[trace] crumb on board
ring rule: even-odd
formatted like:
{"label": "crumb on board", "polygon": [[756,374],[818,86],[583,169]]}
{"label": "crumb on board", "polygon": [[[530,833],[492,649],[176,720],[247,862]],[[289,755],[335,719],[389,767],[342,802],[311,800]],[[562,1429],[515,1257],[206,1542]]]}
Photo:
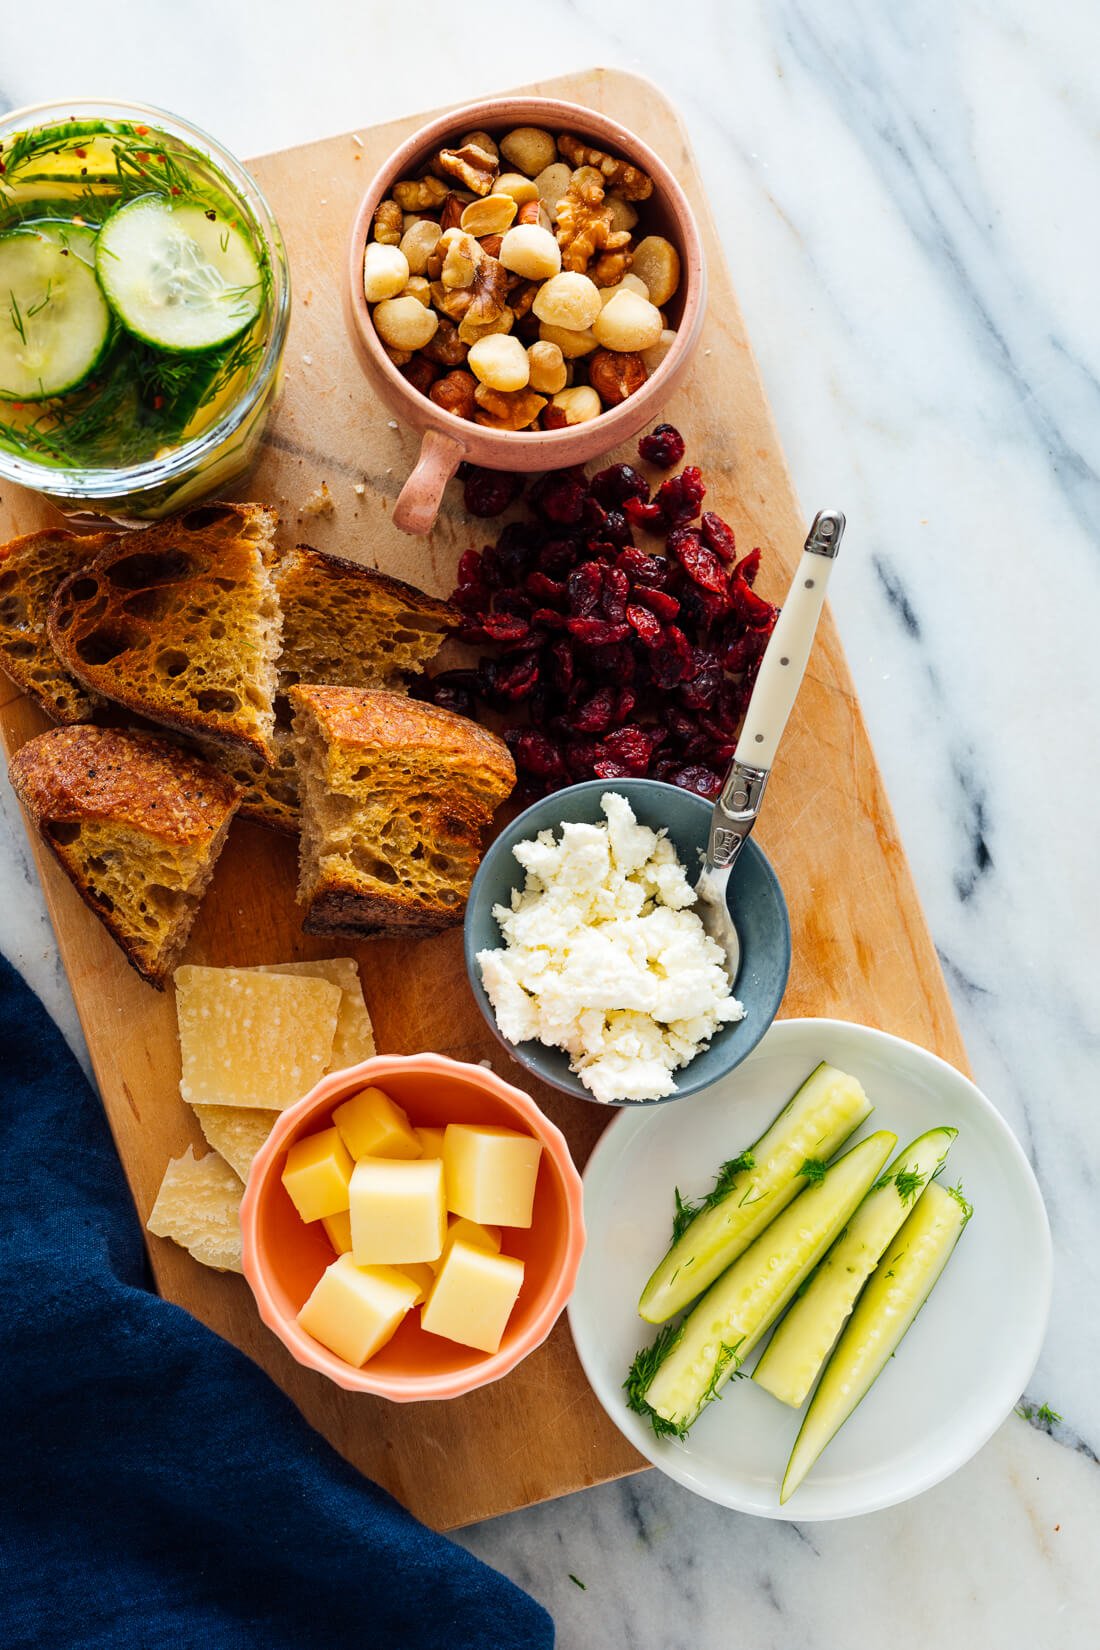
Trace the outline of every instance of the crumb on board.
{"label": "crumb on board", "polygon": [[390,419],[388,422],[388,427],[393,430],[397,430],[399,427],[397,419]]}
{"label": "crumb on board", "polygon": [[315,490],[305,501],[298,512],[300,517],[327,517],[332,516],[335,510],[335,501],[330,492],[326,481],[322,480],[320,484]]}
{"label": "crumb on board", "polygon": [[311,354],[307,353],[302,356],[303,363],[307,366],[311,366],[313,363],[313,358]]}
{"label": "crumb on board", "polygon": [[366,492],[366,486],[364,482],[358,482],[354,484],[354,490],[357,496],[363,497]]}

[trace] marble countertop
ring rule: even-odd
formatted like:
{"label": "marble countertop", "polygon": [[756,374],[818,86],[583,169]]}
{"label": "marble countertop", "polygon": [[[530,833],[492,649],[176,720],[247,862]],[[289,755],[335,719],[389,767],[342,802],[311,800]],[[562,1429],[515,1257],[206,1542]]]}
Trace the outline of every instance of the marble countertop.
{"label": "marble countertop", "polygon": [[[1011,1122],[1034,1165],[1050,1211],[1057,1260],[1048,1342],[1022,1407],[966,1469],[911,1504],[850,1523],[804,1526],[752,1520],[702,1502],[651,1472],[463,1531],[462,1542],[527,1587],[554,1612],[563,1649],[706,1650],[733,1641],[752,1650],[914,1650],[938,1637],[1001,1650],[1075,1650],[1097,1642],[1100,1392],[1097,1380],[1096,1068],[1100,1050],[1100,866],[1089,809],[1099,802],[1094,645],[1100,606],[1100,346],[1094,283],[1100,252],[1095,66],[1100,56],[1100,14],[1083,0],[919,0],[905,7],[797,0],[681,1],[671,30],[664,8],[616,0],[544,0],[537,10],[481,0],[474,27],[455,31],[452,7],[383,8],[331,0],[253,4],[119,0],[108,28],[90,30],[76,0],[53,0],[49,29],[27,29],[13,6],[0,7],[0,108],[89,90],[164,105],[209,128],[240,154],[258,153],[600,61],[649,74],[680,106],[697,149],[798,490],[805,502],[841,501],[851,524],[834,609],[978,1080]],[[0,875],[9,888],[1,941],[79,1050],[81,1039],[10,792],[2,794]]]}

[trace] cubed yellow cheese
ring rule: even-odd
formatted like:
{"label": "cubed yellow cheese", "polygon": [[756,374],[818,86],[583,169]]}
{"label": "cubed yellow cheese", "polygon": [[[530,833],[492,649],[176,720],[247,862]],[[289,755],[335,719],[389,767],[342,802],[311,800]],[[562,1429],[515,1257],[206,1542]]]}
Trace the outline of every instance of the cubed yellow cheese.
{"label": "cubed yellow cheese", "polygon": [[282,1182],[302,1219],[311,1222],[337,1214],[349,1207],[349,1187],[353,1163],[335,1128],[328,1128],[300,1139],[289,1149],[282,1175]]}
{"label": "cubed yellow cheese", "polygon": [[359,1268],[347,1253],[328,1266],[298,1315],[298,1322],[316,1340],[351,1365],[360,1367],[389,1341],[417,1297],[417,1284],[390,1267]]}
{"label": "cubed yellow cheese", "polygon": [[485,1226],[461,1217],[451,1217],[445,1239],[443,1252],[437,1261],[430,1263],[433,1271],[437,1272],[442,1265],[449,1249],[457,1239],[494,1252],[500,1252],[502,1237],[501,1228],[494,1226]]}
{"label": "cubed yellow cheese", "polygon": [[366,1157],[355,1162],[350,1185],[350,1206],[353,1253],[358,1266],[397,1265],[436,1260],[442,1252],[446,1229],[442,1161]]}
{"label": "cubed yellow cheese", "polygon": [[424,1330],[488,1353],[497,1351],[523,1281],[524,1267],[520,1259],[495,1253],[460,1239],[450,1247],[422,1313],[421,1322]]}
{"label": "cubed yellow cheese", "polygon": [[445,1169],[447,1207],[451,1212],[483,1224],[529,1227],[541,1151],[540,1143],[528,1134],[505,1128],[485,1125],[450,1124],[445,1131],[443,1160]]}
{"label": "cubed yellow cheese", "polygon": [[350,1214],[347,1209],[330,1216],[322,1217],[322,1225],[333,1247],[337,1254],[350,1253],[352,1247],[350,1221]]}
{"label": "cubed yellow cheese", "polygon": [[368,1086],[334,1109],[333,1121],[353,1158],[376,1157],[415,1159],[421,1155],[421,1145],[403,1109],[379,1088]]}
{"label": "cubed yellow cheese", "polygon": [[420,1143],[422,1156],[432,1158],[441,1158],[443,1153],[444,1127],[428,1126],[416,1126],[414,1131]]}
{"label": "cubed yellow cheese", "polygon": [[433,1266],[427,1263],[410,1263],[395,1269],[415,1284],[418,1290],[417,1298],[412,1304],[417,1305],[423,1302],[434,1285],[435,1273]]}
{"label": "cubed yellow cheese", "polygon": [[281,1111],[307,1093],[329,1067],[342,992],[327,980],[236,969],[186,965],[176,970],[175,981],[182,1067],[181,1094],[187,1103],[240,1106]]}

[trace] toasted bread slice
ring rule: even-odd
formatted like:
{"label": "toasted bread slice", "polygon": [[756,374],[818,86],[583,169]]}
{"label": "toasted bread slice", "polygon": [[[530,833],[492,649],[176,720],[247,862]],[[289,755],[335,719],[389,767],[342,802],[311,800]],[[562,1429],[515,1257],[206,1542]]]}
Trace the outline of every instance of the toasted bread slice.
{"label": "toasted bread slice", "polygon": [[81,725],[51,730],[25,743],[10,762],[9,779],[26,812],[84,900],[104,924],[139,974],[162,990],[184,946],[203,893],[213,871],[240,796],[239,787],[218,770],[156,736],[117,729]]}
{"label": "toasted bread slice", "polygon": [[0,548],[0,667],[58,723],[70,724],[88,720],[95,703],[79,682],[64,669],[50,641],[47,626],[48,607],[53,594],[64,579],[81,569],[111,542],[112,534],[82,536],[63,530],[47,530],[19,537]]}
{"label": "toasted bread slice", "polygon": [[515,769],[506,745],[493,734],[462,717],[392,692],[300,685],[289,691],[294,711],[295,750],[303,796],[299,899],[306,907],[306,932],[332,934],[435,932],[459,923],[480,856],[482,831],[515,784]]}
{"label": "toasted bread slice", "polygon": [[[402,691],[402,675],[421,672],[434,657],[447,634],[456,628],[461,617],[452,606],[409,585],[352,561],[300,545],[278,560],[272,572],[283,615],[282,650],[278,664],[280,697],[298,682]],[[279,698],[274,736],[275,758],[269,764],[252,757],[204,751],[244,786],[241,815],[282,831],[297,832],[299,825],[298,784],[288,725],[284,725],[284,701]]]}
{"label": "toasted bread slice", "polygon": [[150,720],[268,760],[274,756],[274,699],[281,616],[267,558],[276,520],[274,512],[258,505],[213,503],[112,541],[84,570],[66,579],[55,593],[49,608],[49,637],[63,664],[85,687]]}

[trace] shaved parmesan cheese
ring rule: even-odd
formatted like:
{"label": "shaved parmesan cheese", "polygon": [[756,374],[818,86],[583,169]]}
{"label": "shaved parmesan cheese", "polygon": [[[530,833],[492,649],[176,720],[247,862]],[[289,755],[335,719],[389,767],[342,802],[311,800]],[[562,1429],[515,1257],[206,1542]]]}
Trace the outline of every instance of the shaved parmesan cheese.
{"label": "shaved parmesan cheese", "polygon": [[187,966],[176,969],[175,978],[182,1066],[181,1095],[188,1103],[238,1106],[281,1111],[311,1090],[331,1062],[341,990],[326,980],[229,968]]}
{"label": "shaved parmesan cheese", "polygon": [[252,1161],[269,1134],[280,1113],[276,1111],[237,1106],[195,1105],[193,1109],[206,1140],[243,1181],[247,1180]]}
{"label": "shaved parmesan cheese", "polygon": [[219,1270],[242,1271],[239,1208],[244,1187],[238,1177],[215,1152],[197,1160],[190,1146],[181,1158],[170,1160],[147,1224],[149,1231],[187,1248],[198,1261]]}

